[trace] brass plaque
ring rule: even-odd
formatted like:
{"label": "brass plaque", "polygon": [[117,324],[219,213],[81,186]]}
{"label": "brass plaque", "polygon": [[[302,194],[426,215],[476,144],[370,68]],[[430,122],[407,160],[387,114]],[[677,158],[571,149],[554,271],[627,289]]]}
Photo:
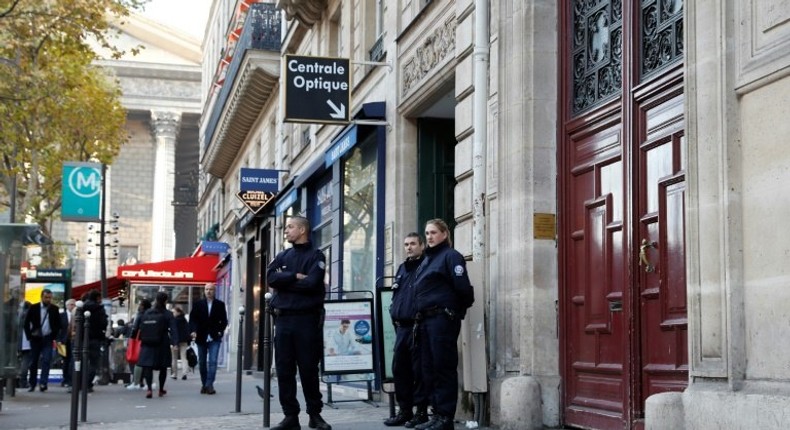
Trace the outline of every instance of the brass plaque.
{"label": "brass plaque", "polygon": [[556,235],[556,215],[548,213],[533,213],[533,227],[534,239],[543,240],[554,240]]}

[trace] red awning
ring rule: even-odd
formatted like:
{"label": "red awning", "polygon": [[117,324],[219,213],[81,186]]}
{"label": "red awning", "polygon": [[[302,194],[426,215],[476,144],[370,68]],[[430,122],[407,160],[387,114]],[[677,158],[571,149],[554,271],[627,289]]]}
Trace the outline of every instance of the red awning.
{"label": "red awning", "polygon": [[[118,298],[123,290],[124,284],[124,280],[114,276],[107,278],[108,296],[107,298],[112,299]],[[80,299],[82,295],[94,289],[101,291],[101,280],[85,284],[72,288],[72,298],[76,299]]]}
{"label": "red awning", "polygon": [[219,261],[219,256],[214,254],[189,257],[155,263],[147,263],[124,266],[119,266],[117,270],[117,277],[133,284],[167,284],[196,285],[216,281],[217,274],[215,268]]}

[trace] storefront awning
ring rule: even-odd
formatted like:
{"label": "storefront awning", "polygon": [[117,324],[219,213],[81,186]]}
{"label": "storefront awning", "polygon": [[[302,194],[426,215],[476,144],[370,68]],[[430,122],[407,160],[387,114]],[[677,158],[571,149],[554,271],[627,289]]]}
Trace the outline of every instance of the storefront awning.
{"label": "storefront awning", "polygon": [[133,284],[164,284],[197,285],[216,281],[216,273],[215,268],[221,259],[217,254],[205,254],[197,256],[183,258],[155,263],[147,263],[123,266],[119,266],[117,270],[117,277]]}
{"label": "storefront awning", "polygon": [[[114,299],[120,296],[123,291],[124,284],[124,280],[118,278],[114,276],[107,278],[108,299]],[[89,283],[74,287],[72,286],[71,297],[78,300],[86,293],[94,289],[101,291],[101,280]]]}

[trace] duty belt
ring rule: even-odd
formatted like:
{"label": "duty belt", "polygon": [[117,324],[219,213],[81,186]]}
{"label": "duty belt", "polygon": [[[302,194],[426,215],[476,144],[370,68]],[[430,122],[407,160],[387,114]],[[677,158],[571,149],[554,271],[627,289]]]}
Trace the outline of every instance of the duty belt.
{"label": "duty belt", "polygon": [[393,324],[397,327],[402,328],[409,328],[414,326],[414,320],[410,319],[402,319],[400,320],[393,320]]}
{"label": "duty belt", "polygon": [[438,315],[443,314],[447,315],[447,317],[451,319],[455,319],[457,313],[453,310],[448,308],[441,308],[437,306],[437,307],[428,308],[417,312],[415,319],[418,322],[427,318]]}
{"label": "duty belt", "polygon": [[322,309],[286,309],[272,308],[271,311],[272,315],[279,316],[285,316],[308,315],[317,315],[321,313]]}

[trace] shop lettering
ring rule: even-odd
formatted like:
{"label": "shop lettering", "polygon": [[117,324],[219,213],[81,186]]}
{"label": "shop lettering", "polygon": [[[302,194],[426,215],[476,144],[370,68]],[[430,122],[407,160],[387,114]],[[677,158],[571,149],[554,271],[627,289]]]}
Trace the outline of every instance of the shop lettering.
{"label": "shop lettering", "polygon": [[156,278],[179,279],[194,279],[194,273],[192,272],[177,271],[177,272],[166,271],[148,270],[122,270],[122,277],[147,277]]}
{"label": "shop lettering", "polygon": [[262,177],[243,177],[242,176],[241,181],[245,183],[251,183],[272,184],[278,184],[278,179],[276,178]]}

